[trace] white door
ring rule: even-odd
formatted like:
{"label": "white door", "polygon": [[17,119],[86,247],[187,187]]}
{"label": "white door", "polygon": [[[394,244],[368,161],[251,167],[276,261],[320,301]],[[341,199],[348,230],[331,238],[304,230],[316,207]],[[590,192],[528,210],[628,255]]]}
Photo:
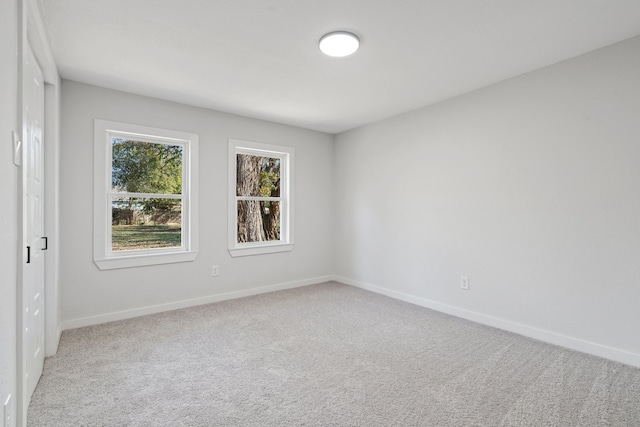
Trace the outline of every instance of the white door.
{"label": "white door", "polygon": [[23,214],[26,255],[23,271],[21,336],[22,370],[22,410],[25,415],[32,394],[42,373],[44,360],[44,256],[43,251],[47,245],[47,240],[44,236],[43,163],[44,88],[42,73],[30,48],[29,48],[25,60],[23,75],[23,106],[24,110],[23,135],[23,192],[24,202]]}

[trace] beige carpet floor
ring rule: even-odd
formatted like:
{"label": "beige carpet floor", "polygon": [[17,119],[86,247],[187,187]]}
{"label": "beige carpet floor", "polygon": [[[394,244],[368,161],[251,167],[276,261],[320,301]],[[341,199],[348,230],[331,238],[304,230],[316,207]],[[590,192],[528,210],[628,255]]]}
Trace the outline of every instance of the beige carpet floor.
{"label": "beige carpet floor", "polygon": [[63,332],[58,354],[46,360],[44,374],[34,394],[27,418],[31,426],[640,426],[640,369],[564,349],[337,283],[327,283]]}

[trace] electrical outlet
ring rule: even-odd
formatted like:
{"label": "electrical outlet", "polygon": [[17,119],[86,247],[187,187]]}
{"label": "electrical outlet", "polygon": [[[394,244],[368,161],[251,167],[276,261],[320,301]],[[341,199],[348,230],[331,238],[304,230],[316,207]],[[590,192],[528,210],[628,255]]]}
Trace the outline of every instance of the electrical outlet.
{"label": "electrical outlet", "polygon": [[467,276],[461,276],[460,279],[460,285],[461,289],[465,290],[469,290],[469,277]]}
{"label": "electrical outlet", "polygon": [[218,265],[214,265],[213,267],[212,265],[212,276],[215,276],[213,277],[219,276],[219,267]]}
{"label": "electrical outlet", "polygon": [[3,406],[3,415],[4,427],[9,427],[13,426],[12,405],[11,398],[11,394],[9,394]]}

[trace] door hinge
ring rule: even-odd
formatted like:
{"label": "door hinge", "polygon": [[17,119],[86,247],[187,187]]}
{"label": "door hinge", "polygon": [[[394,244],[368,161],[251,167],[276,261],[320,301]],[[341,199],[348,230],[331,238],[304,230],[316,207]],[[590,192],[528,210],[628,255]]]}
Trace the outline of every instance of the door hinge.
{"label": "door hinge", "polygon": [[48,237],[42,237],[43,240],[44,238],[45,244],[44,248],[41,249],[44,250],[48,250]]}
{"label": "door hinge", "polygon": [[27,246],[27,259],[26,263],[28,264],[30,263],[31,253],[31,247],[29,246]]}

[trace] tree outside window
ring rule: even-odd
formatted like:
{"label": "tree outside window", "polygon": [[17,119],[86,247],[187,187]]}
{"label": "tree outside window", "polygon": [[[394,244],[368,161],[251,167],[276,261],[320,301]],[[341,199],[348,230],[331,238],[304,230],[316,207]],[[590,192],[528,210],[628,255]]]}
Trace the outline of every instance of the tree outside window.
{"label": "tree outside window", "polygon": [[[134,140],[112,136],[112,251],[148,249],[168,247],[180,247],[182,243],[182,205],[183,147],[179,145]],[[152,195],[155,197],[143,197]]]}
{"label": "tree outside window", "polygon": [[[237,167],[236,194],[241,198],[237,203],[237,214],[238,242],[280,241],[280,166],[281,162],[280,158],[265,157],[246,154],[237,154],[236,161]],[[252,197],[244,200],[243,196]]]}
{"label": "tree outside window", "polygon": [[236,183],[230,193],[230,218],[234,218],[230,226],[230,251],[233,256],[291,250],[292,246],[291,164],[293,155],[293,148],[273,146],[243,141],[230,140],[230,182]]}
{"label": "tree outside window", "polygon": [[94,123],[94,261],[101,270],[180,262],[193,261],[198,255],[198,135],[184,132],[96,119]]}

